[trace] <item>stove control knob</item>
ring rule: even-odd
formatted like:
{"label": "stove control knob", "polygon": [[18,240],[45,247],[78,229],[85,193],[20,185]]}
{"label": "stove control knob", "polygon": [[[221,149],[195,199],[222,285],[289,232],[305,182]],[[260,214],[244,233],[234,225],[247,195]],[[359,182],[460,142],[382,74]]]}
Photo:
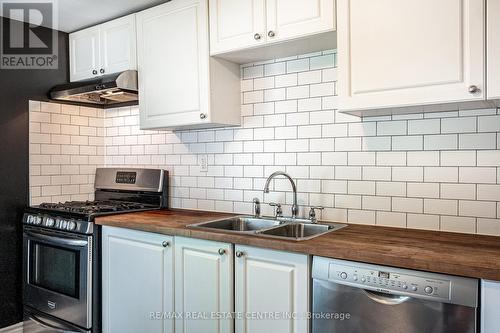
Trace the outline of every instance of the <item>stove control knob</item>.
{"label": "stove control knob", "polygon": [[426,292],[424,293],[431,294],[433,293],[433,288],[431,286],[426,286],[428,287],[425,287],[424,291]]}
{"label": "stove control knob", "polygon": [[32,222],[32,216],[30,215],[29,214],[26,218],[26,223],[29,224]]}
{"label": "stove control knob", "polygon": [[64,229],[66,229],[67,223],[67,221],[65,220],[60,220],[60,223],[59,228]]}
{"label": "stove control knob", "polygon": [[42,217],[38,216],[36,217],[35,218],[34,224],[35,223],[37,225],[43,224],[42,223]]}
{"label": "stove control knob", "polygon": [[408,290],[408,286],[405,284],[401,287],[406,290],[407,288]]}
{"label": "stove control knob", "polygon": [[52,218],[47,218],[45,222],[45,225],[48,227],[53,227],[55,224],[55,220]]}
{"label": "stove control knob", "polygon": [[353,275],[353,280],[356,281],[358,280],[358,276],[356,275],[357,274]]}
{"label": "stove control knob", "polygon": [[364,277],[362,277],[361,280],[361,282],[364,282],[362,283],[366,282],[366,278]]}
{"label": "stove control knob", "polygon": [[417,286],[413,286],[412,289],[413,291],[417,291],[418,287],[417,289]]}
{"label": "stove control knob", "polygon": [[340,274],[341,279],[347,279],[347,273],[343,272]]}
{"label": "stove control knob", "polygon": [[75,230],[76,228],[76,223],[72,221],[68,221],[67,226],[67,230]]}

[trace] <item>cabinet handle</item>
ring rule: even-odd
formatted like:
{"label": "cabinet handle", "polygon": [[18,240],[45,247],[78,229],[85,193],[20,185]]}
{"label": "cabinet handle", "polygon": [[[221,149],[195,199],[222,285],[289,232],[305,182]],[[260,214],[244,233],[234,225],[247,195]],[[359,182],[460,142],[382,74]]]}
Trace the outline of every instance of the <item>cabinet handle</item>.
{"label": "cabinet handle", "polygon": [[101,74],[104,74],[105,72],[105,70],[101,68],[100,71]]}
{"label": "cabinet handle", "polygon": [[475,85],[471,85],[470,87],[469,85],[468,91],[469,93],[474,94],[479,92],[480,91],[479,87]]}
{"label": "cabinet handle", "polygon": [[200,119],[206,119],[207,116],[205,115],[207,114],[201,113],[200,115]]}
{"label": "cabinet handle", "polygon": [[170,246],[170,242],[166,241],[163,241],[162,244],[163,247],[169,247]]}
{"label": "cabinet handle", "polygon": [[222,255],[226,254],[226,250],[222,248],[218,250],[218,252],[221,256]]}
{"label": "cabinet handle", "polygon": [[243,257],[244,256],[244,252],[240,251],[236,251],[235,256],[239,258]]}
{"label": "cabinet handle", "polygon": [[97,70],[93,70],[92,73],[93,75],[97,75],[98,74]]}
{"label": "cabinet handle", "polygon": [[261,39],[261,35],[259,33],[255,33],[254,35],[254,39],[256,40],[260,40]]}
{"label": "cabinet handle", "polygon": [[275,37],[275,32],[271,30],[268,32],[268,36],[272,38],[273,37]]}

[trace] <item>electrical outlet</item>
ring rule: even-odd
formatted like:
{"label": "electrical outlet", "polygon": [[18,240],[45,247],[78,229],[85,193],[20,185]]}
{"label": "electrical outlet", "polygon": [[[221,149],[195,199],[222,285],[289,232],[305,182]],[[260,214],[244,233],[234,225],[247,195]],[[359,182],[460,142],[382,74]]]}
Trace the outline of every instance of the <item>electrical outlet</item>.
{"label": "electrical outlet", "polygon": [[198,160],[201,173],[202,172],[207,172],[208,170],[208,156],[206,155],[200,155]]}

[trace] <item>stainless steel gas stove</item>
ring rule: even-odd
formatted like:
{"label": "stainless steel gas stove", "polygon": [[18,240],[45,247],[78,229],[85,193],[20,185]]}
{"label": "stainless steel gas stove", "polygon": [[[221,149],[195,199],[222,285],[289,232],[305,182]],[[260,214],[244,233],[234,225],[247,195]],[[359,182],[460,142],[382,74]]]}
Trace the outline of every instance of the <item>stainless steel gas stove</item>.
{"label": "stainless steel gas stove", "polygon": [[101,300],[100,289],[100,228],[92,222],[99,216],[165,208],[167,207],[168,172],[156,169],[122,169],[102,168],[97,170],[95,181],[95,201],[72,201],[61,203],[44,203],[27,209],[24,215],[23,223],[24,329],[25,333],[44,332],[100,332],[100,306]]}

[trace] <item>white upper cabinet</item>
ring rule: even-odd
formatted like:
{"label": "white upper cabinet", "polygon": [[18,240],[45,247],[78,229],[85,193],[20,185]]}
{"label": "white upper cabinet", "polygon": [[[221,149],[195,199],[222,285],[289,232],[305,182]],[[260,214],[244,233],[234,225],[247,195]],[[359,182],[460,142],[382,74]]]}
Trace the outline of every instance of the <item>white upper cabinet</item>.
{"label": "white upper cabinet", "polygon": [[488,67],[487,74],[488,82],[487,89],[488,99],[492,99],[497,100],[497,105],[500,106],[500,32],[500,0],[487,0],[487,7],[488,12],[487,21],[487,45]]}
{"label": "white upper cabinet", "polygon": [[293,55],[327,49],[336,47],[336,40],[334,32],[336,28],[335,11],[335,0],[209,0],[210,16],[211,54],[222,58],[241,63]]}
{"label": "white upper cabinet", "polygon": [[100,67],[99,42],[99,27],[93,27],[73,33],[69,35],[70,73],[70,79],[72,82],[93,77],[98,75],[98,70]]}
{"label": "white upper cabinet", "polygon": [[335,28],[335,1],[329,0],[267,0],[267,27],[268,41],[282,41],[300,37],[314,33],[319,33],[329,31]]}
{"label": "white upper cabinet", "polygon": [[151,312],[168,313],[174,312],[174,270],[173,237],[162,235],[111,227],[103,227],[102,238],[102,273],[103,333],[135,333],[139,332],[158,333],[174,333],[174,320],[152,320]]}
{"label": "white upper cabinet", "polygon": [[250,47],[257,46],[265,43],[266,39],[266,0],[210,0],[209,10],[210,12],[210,23],[211,53],[213,54]]}
{"label": "white upper cabinet", "polygon": [[309,311],[309,283],[310,279],[309,256],[300,254],[235,245],[235,313],[271,313],[298,314],[297,318],[250,320],[244,318],[235,320],[235,333],[260,333],[264,332],[281,333],[309,333],[309,321],[301,316]]}
{"label": "white upper cabinet", "polygon": [[[233,311],[233,256],[231,244],[189,238],[175,237],[175,312],[188,314],[205,313],[229,313]],[[233,333],[233,321],[229,319],[193,319],[185,316],[176,320],[175,333]]]}
{"label": "white upper cabinet", "polygon": [[141,129],[162,129],[205,128],[240,124],[240,71],[239,66],[220,59],[214,59],[209,56],[208,7],[207,0],[177,0],[137,13],[138,72],[139,76],[139,100]]}
{"label": "white upper cabinet", "polygon": [[69,34],[70,54],[70,82],[77,81],[136,68],[137,59],[136,54],[136,46],[135,13],[106,23]]}
{"label": "white upper cabinet", "polygon": [[101,68],[105,74],[120,72],[126,70],[137,69],[136,41],[136,30],[135,15],[130,15],[125,17],[105,23],[100,26],[100,37],[101,57],[102,61]]}
{"label": "white upper cabinet", "polygon": [[485,5],[483,0],[386,0],[382,1],[362,0],[337,0],[338,19],[339,101],[341,111],[356,111],[371,110],[359,115],[377,114],[373,110],[382,109],[389,113],[402,107],[421,106],[414,111],[426,111],[426,105],[450,103],[455,110],[460,103],[478,101],[483,103],[486,97],[485,80]]}

